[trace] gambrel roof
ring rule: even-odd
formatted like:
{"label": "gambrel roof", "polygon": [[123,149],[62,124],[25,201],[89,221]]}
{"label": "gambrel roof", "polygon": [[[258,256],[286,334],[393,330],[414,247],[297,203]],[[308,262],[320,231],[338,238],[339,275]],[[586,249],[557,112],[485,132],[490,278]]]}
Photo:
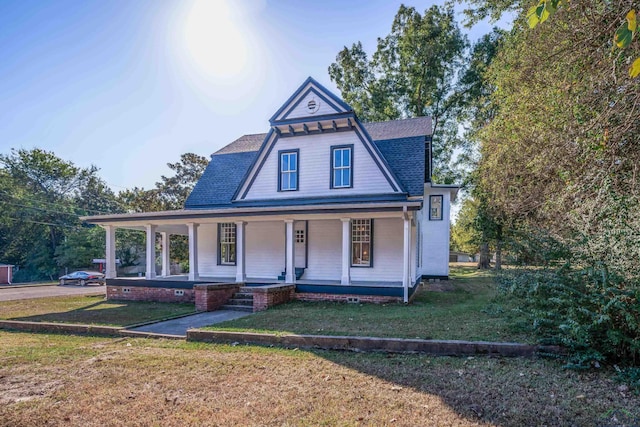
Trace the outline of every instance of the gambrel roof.
{"label": "gambrel roof", "polygon": [[[422,196],[424,192],[425,172],[425,141],[431,136],[431,120],[427,117],[361,124],[409,196]],[[244,135],[211,155],[211,162],[184,205],[186,209],[199,209],[231,206],[234,194],[248,172],[268,134],[258,134]]]}

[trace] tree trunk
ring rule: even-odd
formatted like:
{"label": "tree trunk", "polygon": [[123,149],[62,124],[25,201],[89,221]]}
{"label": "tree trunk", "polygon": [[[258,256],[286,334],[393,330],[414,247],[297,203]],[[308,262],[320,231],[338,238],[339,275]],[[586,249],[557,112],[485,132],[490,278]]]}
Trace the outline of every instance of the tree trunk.
{"label": "tree trunk", "polygon": [[489,269],[490,267],[489,246],[488,242],[483,242],[480,246],[480,255],[478,265],[478,269]]}
{"label": "tree trunk", "polygon": [[501,240],[497,240],[496,245],[496,260],[494,268],[497,270],[501,270],[502,259],[502,255],[501,251],[502,247],[502,242]]}

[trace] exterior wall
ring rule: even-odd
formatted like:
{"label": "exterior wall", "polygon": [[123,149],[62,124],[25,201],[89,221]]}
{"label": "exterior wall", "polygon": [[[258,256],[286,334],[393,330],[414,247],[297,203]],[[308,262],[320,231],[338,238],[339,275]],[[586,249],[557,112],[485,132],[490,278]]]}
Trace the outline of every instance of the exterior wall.
{"label": "exterior wall", "polygon": [[[449,189],[445,188],[431,188],[430,185],[425,185],[425,196],[423,209],[418,212],[421,217],[422,251],[422,268],[421,274],[425,276],[449,276],[449,252],[450,230],[450,216],[451,194]],[[443,195],[443,200],[442,213],[443,219],[436,221],[429,220],[429,195]]]}
{"label": "exterior wall", "polygon": [[[403,220],[400,218],[383,218],[374,220],[373,243],[373,267],[351,267],[351,281],[402,281],[403,271]],[[339,268],[341,264],[338,262],[337,267]]]}
{"label": "exterior wall", "polygon": [[340,220],[315,220],[309,221],[308,226],[309,230],[308,235],[308,267],[303,276],[304,280],[331,280],[340,281],[342,264],[341,258],[342,236],[342,224]]}
{"label": "exterior wall", "polygon": [[12,267],[10,266],[0,266],[0,284],[10,284],[12,283],[12,279],[11,275],[12,271]]}
{"label": "exterior wall", "polygon": [[245,240],[246,248],[245,252],[246,256],[246,276],[251,277],[276,279],[281,272],[285,270],[285,223],[280,221],[274,221],[268,222],[251,222],[246,225],[246,236]]}
{"label": "exterior wall", "polygon": [[218,229],[217,224],[201,224],[198,228],[198,273],[200,276],[215,277],[235,277],[236,273],[236,266],[218,265],[217,252],[217,237]]}
{"label": "exterior wall", "polygon": [[[376,218],[374,222],[373,267],[350,267],[351,281],[401,281],[403,272],[403,221],[399,218]],[[337,220],[309,220],[308,247],[308,267],[303,277],[304,280],[325,280],[340,281],[342,264],[341,256],[342,234],[342,221]],[[411,264],[415,267],[415,261]],[[412,253],[416,254],[414,248]]]}
{"label": "exterior wall", "polygon": [[233,283],[227,284],[199,284],[194,286],[195,298],[195,307],[197,311],[214,311],[221,307],[240,289],[241,285]]}
{"label": "exterior wall", "polygon": [[[312,197],[337,196],[373,194],[388,194],[394,191],[354,131],[290,137],[278,139],[252,185],[245,200],[255,200]],[[331,146],[353,144],[353,188],[330,189],[331,159]],[[299,149],[299,190],[278,192],[278,151]]]}
{"label": "exterior wall", "polygon": [[[133,287],[107,285],[106,296],[107,300],[145,301],[160,302],[180,302],[193,303],[195,300],[195,293],[193,289],[182,289],[132,286]],[[176,290],[183,294],[184,295],[176,295]]]}
{"label": "exterior wall", "polygon": [[417,276],[417,271],[418,267],[417,266],[418,262],[417,257],[417,226],[415,225],[415,221],[412,221],[413,224],[411,228],[411,234],[410,232],[411,237],[410,252],[410,279],[411,283],[415,283]]}
{"label": "exterior wall", "polygon": [[371,295],[343,294],[312,293],[294,293],[293,296],[295,300],[312,302],[319,301],[346,302],[371,303],[376,303],[380,304],[387,303],[402,302],[402,297]]}
{"label": "exterior wall", "polygon": [[[329,114],[335,114],[337,111],[326,102],[317,95],[312,92],[305,96],[299,104],[288,114],[287,113],[286,119],[291,119],[303,117],[311,117]],[[317,103],[319,103],[319,106],[317,110],[314,114],[310,114],[307,106],[309,101],[313,99]]]}
{"label": "exterior wall", "polygon": [[252,290],[253,298],[253,312],[263,311],[271,307],[289,302],[293,298],[293,294],[295,289],[295,285],[274,285],[270,286],[258,287]]}

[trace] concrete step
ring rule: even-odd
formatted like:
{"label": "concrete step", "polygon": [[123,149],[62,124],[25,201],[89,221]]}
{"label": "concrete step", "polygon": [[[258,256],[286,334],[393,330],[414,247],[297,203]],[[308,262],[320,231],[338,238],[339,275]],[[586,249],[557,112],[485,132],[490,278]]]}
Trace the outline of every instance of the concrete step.
{"label": "concrete step", "polygon": [[233,298],[241,298],[252,299],[253,297],[253,293],[251,292],[245,292],[241,291],[234,294]]}
{"label": "concrete step", "polygon": [[225,303],[228,305],[241,305],[252,306],[253,304],[253,298],[238,298],[232,297]]}
{"label": "concrete step", "polygon": [[221,307],[221,309],[222,309],[238,311],[253,312],[253,306],[251,305],[230,305],[226,304]]}
{"label": "concrete step", "polygon": [[241,286],[238,293],[248,293],[252,294],[254,289],[254,287],[248,286]]}

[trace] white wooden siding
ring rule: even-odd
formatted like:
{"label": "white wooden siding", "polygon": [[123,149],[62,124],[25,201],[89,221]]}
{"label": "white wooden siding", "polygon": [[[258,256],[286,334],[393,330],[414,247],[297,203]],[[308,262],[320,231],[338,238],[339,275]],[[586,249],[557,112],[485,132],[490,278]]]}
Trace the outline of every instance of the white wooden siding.
{"label": "white wooden siding", "polygon": [[336,220],[325,220],[309,221],[308,243],[308,267],[302,279],[309,280],[333,280],[340,281],[342,264],[341,262],[342,232],[342,222],[337,218]]}
{"label": "white wooden siding", "polygon": [[[425,188],[425,196],[423,209],[418,212],[422,218],[421,222],[422,242],[422,274],[432,276],[448,276],[449,272],[450,207],[450,189],[431,188],[427,185]],[[436,221],[429,221],[429,195],[443,195],[442,215],[444,220]]]}
{"label": "white wooden siding", "polygon": [[236,266],[217,265],[217,224],[202,224],[197,228],[198,238],[198,272],[200,276],[215,277],[235,277],[236,273]]}
{"label": "white wooden siding", "polygon": [[373,264],[373,268],[361,267],[352,267],[351,270],[351,281],[388,281],[401,282],[403,274],[403,220],[400,218],[383,218],[374,220]]}
{"label": "white wooden siding", "polygon": [[246,274],[248,278],[259,278],[276,279],[280,273],[284,270],[285,264],[285,223],[280,221],[263,222],[251,222],[246,225]]}
{"label": "white wooden siding", "polygon": [[[286,117],[286,119],[291,119],[303,117],[311,117],[330,114],[334,114],[340,112],[334,108],[314,93],[310,92]],[[308,102],[313,99],[317,103],[319,103],[319,107],[315,113],[311,114],[308,108]]]}
{"label": "white wooden siding", "polygon": [[[338,196],[365,194],[381,194],[394,192],[392,188],[355,132],[346,132],[330,133],[281,138],[277,141],[253,183],[245,199],[252,200],[311,197]],[[353,188],[330,189],[331,162],[331,146],[353,144]],[[293,150],[299,148],[299,191],[278,192],[278,152],[282,150]]]}

